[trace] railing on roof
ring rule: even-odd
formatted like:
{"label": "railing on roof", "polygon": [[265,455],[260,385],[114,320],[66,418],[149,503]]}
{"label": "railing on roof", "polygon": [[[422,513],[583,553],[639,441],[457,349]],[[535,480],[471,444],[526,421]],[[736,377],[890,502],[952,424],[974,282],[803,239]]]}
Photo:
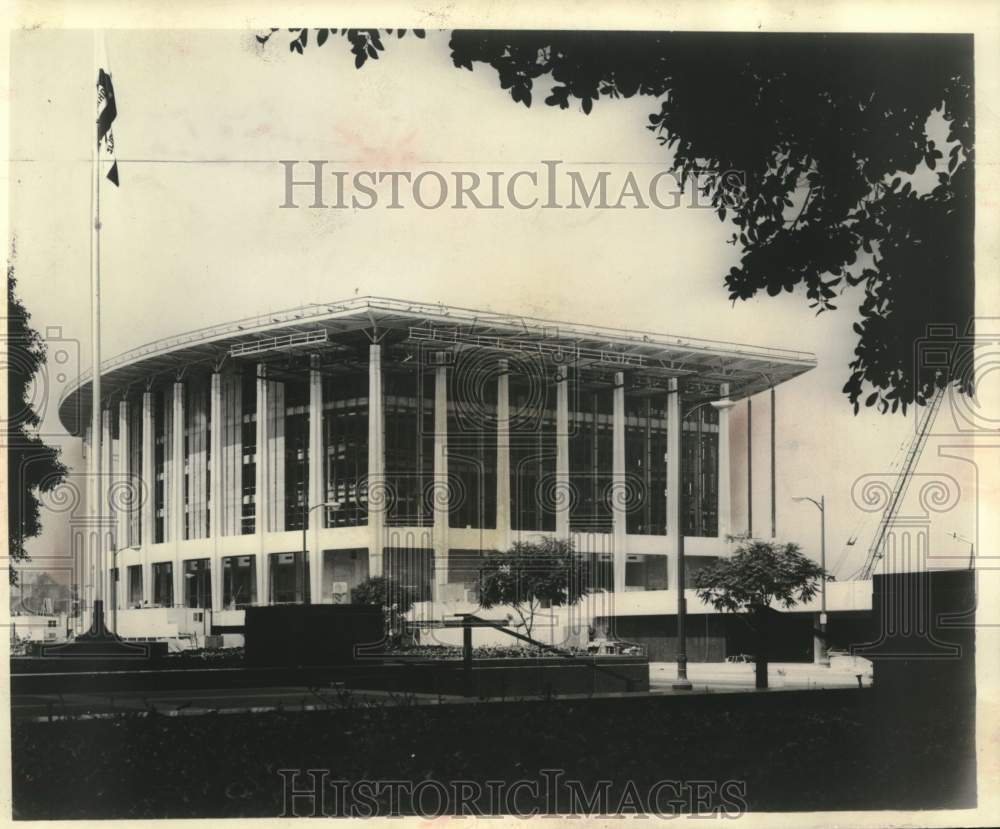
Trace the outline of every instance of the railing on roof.
{"label": "railing on roof", "polygon": [[[274,325],[317,320],[365,309],[428,317],[453,317],[462,325],[498,325],[522,330],[530,334],[533,330],[560,330],[574,338],[586,337],[644,344],[654,347],[722,351],[745,356],[811,365],[816,363],[812,353],[776,347],[755,346],[739,343],[617,329],[601,326],[585,325],[449,306],[414,302],[380,297],[364,297],[339,302],[315,303],[281,311],[247,317],[230,322],[194,329],[179,335],[150,342],[124,352],[102,362],[102,373],[153,354],[167,353],[187,344],[203,343],[223,337]],[[79,376],[77,389],[90,379],[91,373],[90,368]]]}

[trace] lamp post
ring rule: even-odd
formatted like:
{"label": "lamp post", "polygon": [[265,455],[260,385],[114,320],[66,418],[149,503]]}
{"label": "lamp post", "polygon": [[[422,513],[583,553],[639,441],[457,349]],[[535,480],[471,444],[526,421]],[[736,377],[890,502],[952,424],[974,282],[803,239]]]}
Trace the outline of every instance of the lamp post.
{"label": "lamp post", "polygon": [[973,541],[953,531],[949,535],[956,540],[969,544],[970,551],[969,554],[969,570],[974,570],[975,547]]}
{"label": "lamp post", "polygon": [[[306,568],[306,560],[308,553],[308,541],[307,537],[309,522],[309,517],[313,511],[324,507],[336,510],[340,510],[340,502],[329,502],[325,501],[311,506],[308,505],[308,498],[304,497],[302,507],[302,556],[301,567]],[[303,588],[304,603],[307,603],[308,593],[305,589],[305,579],[302,580]]]}
{"label": "lamp post", "polygon": [[[681,431],[681,439],[677,442],[682,448],[677,459],[678,467],[678,485],[676,495],[678,521],[677,532],[677,679],[673,686],[674,690],[689,690],[693,687],[687,675],[685,572],[685,550],[683,508],[683,431]],[[684,421],[697,411],[705,406],[710,405],[718,411],[725,410],[733,407],[735,403],[726,396],[719,400],[705,400],[682,413],[678,406],[679,415],[677,429],[682,430]],[[700,485],[696,483],[697,494],[700,499]],[[679,386],[675,393],[680,394]]]}
{"label": "lamp post", "polygon": [[826,593],[826,581],[825,572],[826,566],[825,543],[825,496],[821,495],[818,501],[810,496],[794,497],[793,502],[809,501],[820,511],[820,564],[825,573],[821,579],[821,610],[819,624],[820,636],[814,638],[814,663],[829,666],[829,659],[826,636],[827,620]]}

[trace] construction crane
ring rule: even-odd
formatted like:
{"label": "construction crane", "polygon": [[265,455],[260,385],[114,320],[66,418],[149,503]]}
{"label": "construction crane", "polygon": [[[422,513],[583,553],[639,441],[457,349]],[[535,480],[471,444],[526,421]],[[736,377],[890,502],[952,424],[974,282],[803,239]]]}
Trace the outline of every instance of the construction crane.
{"label": "construction crane", "polygon": [[914,470],[925,445],[932,425],[944,395],[944,390],[937,390],[926,407],[916,431],[911,441],[892,491],[875,533],[860,575],[861,580],[871,580],[876,563],[884,556],[883,548],[888,529],[892,523],[904,499]]}

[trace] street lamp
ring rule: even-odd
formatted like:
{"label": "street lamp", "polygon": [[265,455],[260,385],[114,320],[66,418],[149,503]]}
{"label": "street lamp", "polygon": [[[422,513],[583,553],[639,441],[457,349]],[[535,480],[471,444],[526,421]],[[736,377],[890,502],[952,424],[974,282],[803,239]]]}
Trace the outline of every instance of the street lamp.
{"label": "street lamp", "polygon": [[969,561],[969,570],[974,570],[975,547],[973,541],[953,531],[949,535],[956,540],[969,544],[970,548]]}
{"label": "street lamp", "polygon": [[[305,567],[308,553],[308,542],[307,537],[309,521],[309,517],[313,511],[324,507],[339,511],[342,505],[338,502],[329,502],[325,501],[315,505],[309,506],[307,498],[303,498],[302,509],[302,561],[300,566]],[[308,603],[308,597],[304,595],[304,603]],[[305,588],[305,579],[303,578],[302,582],[304,591]]]}
{"label": "street lamp", "polygon": [[[710,405],[718,411],[731,409],[735,404],[727,395],[719,400],[707,400],[697,404],[679,415],[677,427],[680,431],[681,439],[678,443],[682,448],[677,459],[678,471],[678,483],[676,495],[676,501],[678,521],[677,534],[677,679],[673,686],[674,690],[690,690],[692,685],[687,676],[686,613],[685,584],[685,560],[683,484],[683,422],[702,407]],[[698,497],[701,498],[699,476],[695,476]],[[680,393],[679,387],[676,393]]]}
{"label": "street lamp", "polygon": [[829,659],[826,634],[827,622],[826,591],[826,581],[825,526],[825,496],[821,495],[818,501],[810,496],[793,497],[793,501],[798,502],[808,501],[817,507],[820,513],[820,563],[824,572],[821,578],[821,610],[819,624],[820,637],[814,637],[814,663],[829,666]]}

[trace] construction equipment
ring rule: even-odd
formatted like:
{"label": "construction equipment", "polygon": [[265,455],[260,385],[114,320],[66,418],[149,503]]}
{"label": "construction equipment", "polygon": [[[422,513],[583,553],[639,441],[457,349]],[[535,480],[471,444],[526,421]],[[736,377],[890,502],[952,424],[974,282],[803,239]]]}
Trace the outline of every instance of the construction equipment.
{"label": "construction equipment", "polygon": [[914,470],[926,443],[929,432],[945,394],[944,390],[937,390],[928,403],[908,449],[892,491],[875,533],[860,575],[861,580],[871,580],[876,563],[884,556],[883,547],[888,529],[891,525],[905,497]]}

